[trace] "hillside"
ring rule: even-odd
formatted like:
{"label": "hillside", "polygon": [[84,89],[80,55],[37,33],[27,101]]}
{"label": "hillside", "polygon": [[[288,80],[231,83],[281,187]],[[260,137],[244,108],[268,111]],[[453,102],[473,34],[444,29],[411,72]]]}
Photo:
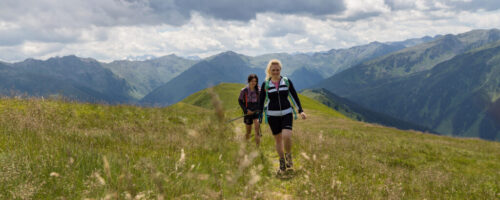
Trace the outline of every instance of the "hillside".
{"label": "hillside", "polygon": [[500,118],[498,114],[500,91],[500,41],[491,45],[459,55],[448,61],[439,64],[431,70],[425,71],[403,79],[396,80],[384,86],[364,91],[363,93],[352,97],[358,99],[363,105],[399,118],[427,126],[440,133],[451,135],[467,137],[479,137],[484,139],[500,141]]}
{"label": "hillside", "polygon": [[[325,112],[338,113],[315,101],[301,96],[309,119],[294,121],[294,143],[293,152],[297,169],[293,176],[281,178],[274,175],[277,166],[272,137],[266,125],[262,128],[264,137],[260,149],[241,141],[244,128],[241,122],[222,123],[225,119],[216,117],[206,102],[211,100],[201,91],[198,96],[165,108],[145,108],[130,106],[113,106],[34,99],[0,99],[0,199],[133,199],[233,199],[237,198],[276,199],[292,198],[299,199],[492,199],[500,198],[500,143],[473,139],[461,139],[400,130],[369,124],[327,114]],[[242,85],[232,84],[222,84],[213,89],[222,102],[234,102],[238,92]],[[236,104],[223,103],[228,110],[237,109]],[[204,107],[189,104],[195,102]]]}
{"label": "hillside", "polygon": [[309,87],[314,85],[322,80],[323,80],[323,78],[320,72],[313,69],[309,69],[304,67],[296,70],[289,76],[287,77],[294,81],[294,85],[296,85],[296,90],[301,90]]}
{"label": "hillside", "polygon": [[350,118],[355,120],[378,124],[405,130],[415,130],[424,132],[428,132],[431,130],[428,128],[401,120],[382,113],[380,113],[367,109],[347,99],[338,96],[324,89],[308,89],[301,92],[304,95],[320,102],[337,111]]}

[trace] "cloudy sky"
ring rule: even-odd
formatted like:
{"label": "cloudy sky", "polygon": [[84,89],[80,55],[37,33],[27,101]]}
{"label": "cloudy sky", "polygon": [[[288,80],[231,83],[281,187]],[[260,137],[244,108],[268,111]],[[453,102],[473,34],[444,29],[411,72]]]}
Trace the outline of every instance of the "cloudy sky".
{"label": "cloudy sky", "polygon": [[115,60],[146,55],[161,56],[174,53],[180,56],[196,56],[205,57],[229,50],[248,55],[257,55],[274,52],[310,52],[351,47],[375,41],[397,41],[429,35],[466,32],[475,29],[485,29],[500,28],[500,1],[493,0],[303,0],[125,0],[0,0],[0,60],[10,62],[20,61],[29,58],[45,59],[51,57],[73,54],[82,57],[91,57],[103,61]]}

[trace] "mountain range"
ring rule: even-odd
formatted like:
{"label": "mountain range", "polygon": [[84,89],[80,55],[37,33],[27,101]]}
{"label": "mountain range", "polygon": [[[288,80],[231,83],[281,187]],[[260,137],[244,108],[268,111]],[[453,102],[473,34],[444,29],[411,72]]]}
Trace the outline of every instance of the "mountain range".
{"label": "mountain range", "polygon": [[390,82],[396,78],[409,76],[414,73],[431,69],[438,64],[468,51],[500,40],[500,30],[496,29],[490,30],[476,30],[461,34],[455,35],[448,34],[437,38],[430,42],[423,43],[394,52],[352,67],[326,79],[317,84],[312,88],[325,88],[339,95],[356,101],[356,95],[381,86]]}
{"label": "mountain range", "polygon": [[433,37],[426,37],[396,42],[375,42],[345,49],[334,49],[323,52],[299,53],[290,54],[282,53],[267,54],[258,56],[248,56],[229,51],[199,60],[183,58],[173,54],[142,61],[123,60],[104,63],[91,58],[81,58],[74,56],[55,57],[47,60],[28,59],[18,63],[0,63],[0,95],[59,96],[80,101],[137,104],[149,106],[166,106],[171,105],[200,90],[224,82],[245,83],[249,73],[256,73],[262,82],[265,76],[264,71],[268,61],[272,58],[280,59],[284,66],[282,74],[293,80],[298,90],[313,88],[326,88],[321,93],[331,105],[344,105],[343,109],[352,113],[355,118],[382,124],[396,121],[395,125],[407,123],[416,127],[428,127],[430,131],[448,135],[483,138],[493,140],[500,140],[499,87],[498,75],[500,30],[477,30],[455,35],[440,35]]}
{"label": "mountain range", "polygon": [[127,81],[118,77],[111,71],[101,66],[99,62],[93,59],[89,59],[79,58],[75,56],[66,56],[62,57],[52,58],[45,61],[32,59],[28,59],[22,62],[11,64],[0,64],[0,94],[7,95],[12,95],[45,96],[63,96],[68,99],[91,102],[120,103],[129,103],[134,99],[129,95],[133,90]]}
{"label": "mountain range", "polygon": [[[346,49],[332,50],[327,52],[308,54],[303,53],[295,54],[278,53],[272,54],[267,54],[253,57],[240,54],[230,51],[215,55],[207,58],[194,65],[189,69],[183,72],[170,81],[158,87],[142,99],[139,103],[150,105],[169,105],[178,102],[183,98],[197,91],[222,82],[226,82],[245,83],[249,73],[256,73],[262,82],[265,76],[264,70],[270,59],[279,59],[283,65],[283,75],[288,76],[295,81],[298,89],[304,89],[318,83],[330,74],[334,74],[353,65],[375,57],[399,50],[412,45],[427,41],[432,40],[431,36],[418,39],[413,39],[389,44],[374,42],[369,44]],[[184,88],[180,92],[178,88]]]}
{"label": "mountain range", "polygon": [[[214,86],[222,82],[245,83],[249,73],[257,73],[263,70],[258,70],[249,66],[242,58],[244,56],[233,52],[226,52],[202,61],[196,64],[173,79],[157,88],[143,98],[140,103],[145,105],[164,106],[174,104],[193,93],[211,86]],[[259,77],[263,77],[261,72]]]}
{"label": "mountain range", "polygon": [[[325,52],[288,54],[284,53],[274,54],[267,54],[253,57],[231,52],[226,52],[203,59],[182,58],[173,54],[161,57],[145,56],[130,60],[120,60],[107,63],[97,61],[91,58],[81,58],[74,56],[54,57],[47,60],[28,59],[24,61],[15,63],[0,63],[5,68],[0,81],[0,95],[10,95],[14,93],[21,93],[31,96],[40,96],[61,95],[75,100],[86,101],[98,101],[110,103],[127,103],[148,102],[154,104],[162,105],[166,102],[174,103],[182,98],[168,99],[152,103],[149,99],[158,94],[159,90],[145,98],[149,94],[160,87],[165,88],[169,81],[185,72],[196,64],[203,65],[217,57],[219,63],[230,62],[235,59],[224,55],[229,54],[238,58],[241,65],[253,69],[244,69],[244,73],[250,72],[257,73],[263,81],[265,68],[269,59],[274,58],[281,59],[284,65],[284,74],[293,78],[298,84],[299,89],[306,88],[317,83],[330,75],[347,68],[354,64],[410,46],[433,39],[429,37],[425,37],[398,42],[386,43],[375,42],[346,49],[338,49]],[[207,83],[216,83],[234,81],[234,77],[216,76],[203,77]],[[203,88],[193,87],[186,89],[184,96],[191,94]],[[238,76],[238,82],[244,83],[247,75]],[[122,82],[109,85],[103,82],[104,77],[112,82]],[[87,79],[91,75],[95,80]],[[138,61],[146,58],[152,58],[148,60]],[[86,73],[82,73],[86,70],[93,70]],[[176,84],[180,83],[178,78]],[[227,61],[219,59],[228,59]]]}
{"label": "mountain range", "polygon": [[143,61],[126,61],[128,60],[115,61],[108,63],[102,63],[102,66],[109,69],[114,73],[125,80],[133,86],[134,91],[130,94],[135,100],[139,100],[153,90],[169,81],[196,63],[196,61],[182,58],[172,54],[170,55]]}
{"label": "mountain range", "polygon": [[354,97],[361,103],[371,109],[429,127],[442,134],[482,138],[496,140],[500,140],[500,120],[499,116],[500,94],[500,42],[495,46],[478,49],[459,55],[449,60],[436,65],[433,69],[421,72],[405,78],[400,78],[377,88],[372,88]]}
{"label": "mountain range", "polygon": [[445,35],[431,42],[421,44],[354,66],[323,81],[314,87],[319,88],[325,88],[338,95],[353,101],[369,109],[428,127],[441,134],[471,137],[478,137],[493,140],[500,140],[500,130],[498,117],[498,93],[500,86],[498,70],[499,66],[498,59],[500,55],[498,44],[500,37],[500,30],[477,30],[457,35]]}

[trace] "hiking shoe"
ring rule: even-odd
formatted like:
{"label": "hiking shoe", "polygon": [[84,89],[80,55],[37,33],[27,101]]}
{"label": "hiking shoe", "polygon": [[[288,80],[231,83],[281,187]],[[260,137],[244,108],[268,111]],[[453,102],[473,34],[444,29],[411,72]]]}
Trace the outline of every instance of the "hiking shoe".
{"label": "hiking shoe", "polygon": [[280,165],[279,171],[284,172],[286,171],[286,165],[285,158],[281,158],[279,159]]}
{"label": "hiking shoe", "polygon": [[291,153],[285,153],[286,163],[286,168],[290,168],[290,170],[293,166],[292,156]]}

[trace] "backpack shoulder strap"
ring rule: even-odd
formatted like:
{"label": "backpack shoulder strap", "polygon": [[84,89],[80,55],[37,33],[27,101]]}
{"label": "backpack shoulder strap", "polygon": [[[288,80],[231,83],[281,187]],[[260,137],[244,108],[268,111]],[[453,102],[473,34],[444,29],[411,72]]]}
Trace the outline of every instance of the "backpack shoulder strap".
{"label": "backpack shoulder strap", "polygon": [[267,111],[267,107],[266,100],[267,102],[269,101],[268,94],[270,79],[270,78],[266,80],[265,81],[265,89],[264,87],[265,95],[266,95],[265,99],[263,103],[265,103],[266,106],[264,108],[264,114],[265,122],[267,125],[268,121]]}
{"label": "backpack shoulder strap", "polygon": [[289,82],[287,77],[284,77],[282,78],[287,86],[288,88],[289,86]]}
{"label": "backpack shoulder strap", "polygon": [[291,95],[290,90],[290,86],[289,81],[287,77],[283,77],[283,79],[287,86],[288,90],[288,95],[291,100],[292,104],[293,102],[294,108],[293,106],[292,109],[292,110],[294,114],[294,118],[297,119],[298,119],[297,114],[294,107],[295,107],[297,107],[297,105],[294,99]]}
{"label": "backpack shoulder strap", "polygon": [[244,91],[245,105],[248,109],[248,87],[246,87],[245,86]]}

